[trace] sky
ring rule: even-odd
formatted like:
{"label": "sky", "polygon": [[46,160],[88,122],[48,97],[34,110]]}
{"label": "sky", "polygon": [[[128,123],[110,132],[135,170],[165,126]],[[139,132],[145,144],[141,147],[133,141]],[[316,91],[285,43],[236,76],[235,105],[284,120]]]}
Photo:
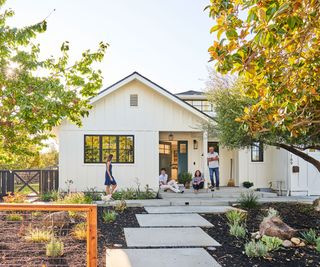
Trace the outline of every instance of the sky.
{"label": "sky", "polygon": [[44,0],[8,0],[4,8],[12,8],[15,12],[15,16],[9,21],[12,26],[20,27],[36,23],[43,20],[55,9],[48,19],[48,28],[46,32],[40,35],[37,40],[41,47],[42,56],[46,57],[59,55],[60,47],[63,41],[70,41],[70,53],[72,60],[80,57],[82,51],[97,48],[100,40],[110,44],[104,60],[99,66],[103,73],[104,79],[104,88],[109,85],[136,71],[174,93],[190,90],[205,90],[205,84],[208,74],[209,58],[208,49],[214,38],[209,32],[213,24],[213,20],[208,17],[208,12],[203,10],[210,0]]}

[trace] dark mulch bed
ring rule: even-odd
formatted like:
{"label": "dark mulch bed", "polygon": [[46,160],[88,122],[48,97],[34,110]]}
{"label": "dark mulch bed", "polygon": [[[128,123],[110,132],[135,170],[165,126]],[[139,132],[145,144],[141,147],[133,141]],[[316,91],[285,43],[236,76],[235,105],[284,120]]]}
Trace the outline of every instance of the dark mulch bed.
{"label": "dark mulch bed", "polygon": [[99,266],[105,266],[106,248],[112,248],[121,246],[123,248],[127,247],[124,234],[123,228],[134,227],[139,227],[138,222],[134,214],[139,214],[146,213],[145,208],[127,208],[123,213],[119,213],[116,218],[116,221],[112,223],[105,223],[102,218],[103,210],[112,210],[112,207],[104,207],[106,208],[98,207],[98,248],[99,262]]}
{"label": "dark mulch bed", "polygon": [[[229,229],[225,215],[202,215],[215,226],[212,228],[204,229],[206,232],[219,242],[222,246],[213,251],[208,251],[222,266],[235,267],[261,266],[262,267],[289,267],[320,266],[320,253],[319,253],[307,246],[299,248],[282,248],[277,251],[270,252],[270,257],[265,259],[263,258],[248,258],[244,253],[244,243],[249,241],[249,237],[245,241],[237,239],[229,234]],[[302,231],[312,228],[317,230],[318,234],[320,234],[320,213],[314,211],[310,205],[291,203],[269,203],[248,211],[247,228],[250,234],[259,230],[259,225],[265,215],[268,208],[271,207],[279,211],[281,218],[289,225],[297,230]]]}

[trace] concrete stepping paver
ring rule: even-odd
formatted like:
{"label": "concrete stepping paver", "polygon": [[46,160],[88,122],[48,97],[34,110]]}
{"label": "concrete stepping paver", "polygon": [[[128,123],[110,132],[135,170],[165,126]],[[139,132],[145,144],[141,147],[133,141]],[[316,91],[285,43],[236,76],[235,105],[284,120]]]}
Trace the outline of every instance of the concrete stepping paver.
{"label": "concrete stepping paver", "polygon": [[165,207],[145,207],[145,209],[148,213],[153,214],[161,214],[165,213],[166,214],[172,214],[177,213],[175,214],[184,213],[224,213],[227,211],[235,208],[228,206],[169,206]]}
{"label": "concrete stepping paver", "polygon": [[202,229],[198,227],[188,228],[164,228],[124,228],[125,237],[128,247],[185,247],[197,247],[216,246],[220,246],[220,244],[206,233]]}
{"label": "concrete stepping paver", "polygon": [[209,267],[220,267],[221,265],[216,262],[214,258],[210,256],[210,254],[202,248],[179,248],[177,249],[107,249],[106,258],[106,267],[165,267]]}
{"label": "concrete stepping paver", "polygon": [[213,225],[208,221],[198,214],[193,213],[195,214],[136,214],[136,217],[141,227],[190,227],[194,226],[203,227],[213,227]]}

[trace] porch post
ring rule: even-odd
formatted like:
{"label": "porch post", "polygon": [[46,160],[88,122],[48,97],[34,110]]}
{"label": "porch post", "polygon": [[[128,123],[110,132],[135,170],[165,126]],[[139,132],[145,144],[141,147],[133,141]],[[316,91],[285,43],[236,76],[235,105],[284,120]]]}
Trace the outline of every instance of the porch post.
{"label": "porch post", "polygon": [[203,162],[203,168],[202,172],[204,176],[205,182],[204,188],[207,188],[208,182],[210,178],[209,179],[209,174],[207,165],[207,161],[208,145],[208,136],[207,131],[204,131],[203,134],[203,154],[202,158]]}

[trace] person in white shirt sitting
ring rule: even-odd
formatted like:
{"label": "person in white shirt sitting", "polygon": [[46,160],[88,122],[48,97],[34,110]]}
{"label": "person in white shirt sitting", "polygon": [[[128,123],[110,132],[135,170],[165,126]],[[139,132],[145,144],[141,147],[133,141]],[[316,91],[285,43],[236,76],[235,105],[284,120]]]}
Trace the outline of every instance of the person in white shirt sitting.
{"label": "person in white shirt sitting", "polygon": [[185,191],[181,191],[179,188],[178,184],[173,180],[168,181],[168,175],[166,173],[166,169],[164,168],[162,168],[161,171],[159,178],[159,187],[164,190],[168,190],[168,189],[176,193],[182,193]]}

